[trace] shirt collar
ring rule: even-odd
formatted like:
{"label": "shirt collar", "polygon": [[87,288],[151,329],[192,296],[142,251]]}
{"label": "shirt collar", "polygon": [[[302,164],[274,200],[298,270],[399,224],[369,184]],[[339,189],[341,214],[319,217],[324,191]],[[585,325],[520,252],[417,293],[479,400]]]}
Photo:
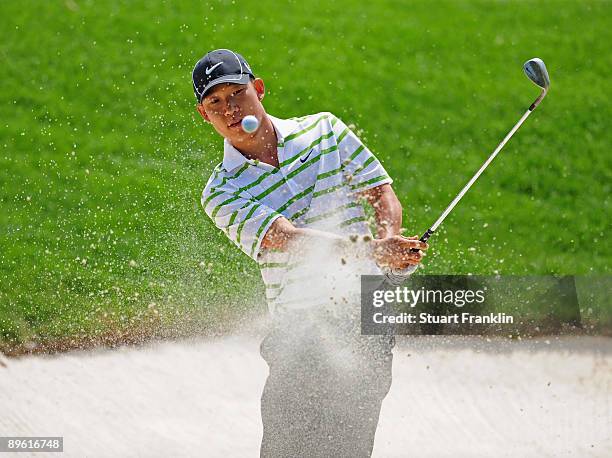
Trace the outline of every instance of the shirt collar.
{"label": "shirt collar", "polygon": [[[240,166],[246,162],[246,158],[226,139],[224,139],[224,154],[222,166],[226,171],[230,171]],[[267,116],[271,121],[276,131],[279,143],[283,143],[284,139],[294,131],[298,125],[298,123],[291,119],[280,119],[268,114]]]}

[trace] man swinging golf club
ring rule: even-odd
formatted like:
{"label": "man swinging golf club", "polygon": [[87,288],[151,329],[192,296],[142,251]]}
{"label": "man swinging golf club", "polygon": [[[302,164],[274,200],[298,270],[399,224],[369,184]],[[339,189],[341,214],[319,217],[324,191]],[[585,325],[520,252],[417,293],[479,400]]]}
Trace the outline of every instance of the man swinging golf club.
{"label": "man swinging golf club", "polygon": [[[357,320],[344,320],[352,304],[331,279],[334,271],[340,271],[354,253],[361,253],[350,259],[360,273],[381,273],[377,266],[395,269],[405,269],[420,263],[427,243],[400,235],[402,208],[391,186],[392,181],[378,160],[342,120],[327,112],[289,119],[280,119],[266,113],[262,103],[265,93],[264,80],[255,77],[244,57],[230,50],[220,49],[208,53],[196,63],[192,75],[198,113],[225,139],[223,161],[215,168],[202,194],[202,205],[210,218],[241,250],[259,264],[269,306],[275,320],[272,330],[262,343],[261,352],[270,369],[261,402],[263,429],[261,456],[355,457],[370,456],[382,401],[390,388],[393,338],[386,336],[360,336]],[[365,201],[372,207],[376,225],[376,238],[372,237],[364,210]],[[322,312],[329,303],[334,302],[333,313]]]}

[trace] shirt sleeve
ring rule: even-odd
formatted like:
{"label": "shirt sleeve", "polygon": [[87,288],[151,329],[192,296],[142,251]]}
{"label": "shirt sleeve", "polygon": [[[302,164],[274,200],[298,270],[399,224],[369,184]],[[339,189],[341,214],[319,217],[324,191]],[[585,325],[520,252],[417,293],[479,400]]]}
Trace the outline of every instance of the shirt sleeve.
{"label": "shirt sleeve", "polygon": [[338,147],[344,175],[349,183],[350,188],[357,192],[365,190],[388,183],[392,183],[393,181],[377,158],[361,141],[347,125],[341,120],[333,115],[330,118],[334,134]]}
{"label": "shirt sleeve", "polygon": [[203,191],[201,203],[206,213],[220,230],[246,254],[257,261],[263,239],[271,224],[282,215],[258,201],[238,192],[226,185],[216,189],[210,181]]}

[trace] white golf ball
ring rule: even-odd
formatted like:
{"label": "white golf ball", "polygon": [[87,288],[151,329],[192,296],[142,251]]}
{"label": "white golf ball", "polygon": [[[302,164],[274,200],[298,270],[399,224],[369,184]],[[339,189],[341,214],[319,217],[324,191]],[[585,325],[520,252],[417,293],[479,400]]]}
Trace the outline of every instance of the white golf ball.
{"label": "white golf ball", "polygon": [[257,118],[255,116],[251,115],[247,115],[242,119],[241,124],[243,130],[248,133],[252,133],[256,131],[257,130],[259,126],[259,122]]}

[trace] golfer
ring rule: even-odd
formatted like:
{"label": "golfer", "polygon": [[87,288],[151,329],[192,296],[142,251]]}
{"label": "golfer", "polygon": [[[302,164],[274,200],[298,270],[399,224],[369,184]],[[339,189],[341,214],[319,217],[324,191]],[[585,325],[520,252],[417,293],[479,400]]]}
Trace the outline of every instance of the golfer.
{"label": "golfer", "polygon": [[[265,93],[264,81],[256,77],[244,57],[230,50],[220,49],[208,53],[196,63],[192,75],[198,113],[224,138],[224,159],[214,170],[203,191],[201,203],[206,213],[237,247],[259,264],[274,325],[260,347],[270,371],[261,400],[263,428],[261,457],[367,457],[371,455],[381,404],[390,387],[393,338],[388,336],[360,336],[354,288],[340,284],[346,272],[381,273],[380,268],[405,269],[420,263],[423,253],[427,244],[401,235],[402,207],[391,186],[392,181],[378,160],[341,119],[327,112],[288,119],[281,119],[267,114],[262,103]],[[248,133],[242,128],[241,120],[250,114],[258,120],[256,131]],[[371,206],[376,226],[376,238],[371,235],[364,207]]]}

